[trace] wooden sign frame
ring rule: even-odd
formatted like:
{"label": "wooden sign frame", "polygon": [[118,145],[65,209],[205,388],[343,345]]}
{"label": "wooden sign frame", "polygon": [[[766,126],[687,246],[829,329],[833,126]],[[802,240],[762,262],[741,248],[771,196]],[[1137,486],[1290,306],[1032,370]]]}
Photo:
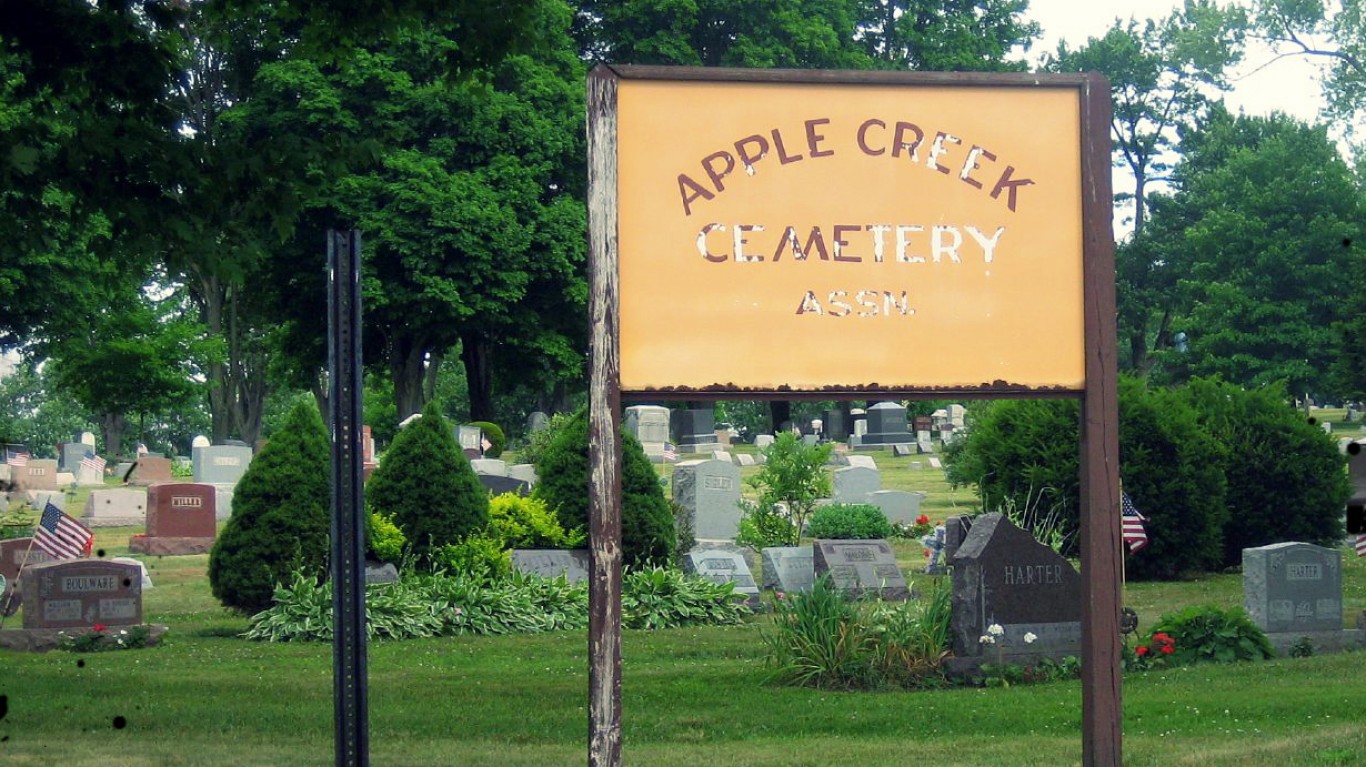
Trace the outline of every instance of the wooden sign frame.
{"label": "wooden sign frame", "polygon": [[[1108,83],[1098,75],[1052,75],[1017,73],[930,73],[769,70],[619,66],[599,65],[588,77],[590,301],[590,496],[589,765],[607,767],[620,766],[621,492],[620,412],[623,396],[689,400],[818,398],[825,399],[1070,396],[1081,399],[1080,477],[1081,549],[1084,579],[1082,612],[1083,682],[1083,764],[1122,765],[1120,646],[1120,536],[1114,272],[1109,130],[1111,111]],[[1080,172],[1075,196],[1079,211],[1080,264],[1074,269],[1080,285],[1078,359],[1081,380],[1048,367],[1025,382],[986,375],[990,368],[967,368],[950,381],[917,382],[914,369],[889,385],[874,381],[805,381],[798,387],[773,382],[771,369],[740,381],[676,382],[676,371],[655,375],[649,366],[633,368],[631,383],[622,389],[623,342],[631,355],[641,342],[639,334],[622,332],[622,289],[637,290],[638,281],[622,283],[622,235],[639,223],[622,217],[623,172],[619,128],[623,84],[643,83],[708,84],[720,91],[737,84],[792,88],[902,88],[930,92],[948,89],[1003,89],[1007,94],[1064,93],[1075,102],[1077,144],[1069,161]],[[680,199],[705,196],[678,178]],[[1029,122],[1016,118],[1012,124],[1028,131]],[[791,337],[768,340],[791,346]],[[978,355],[987,366],[991,355]],[[709,255],[701,241],[698,253]]]}

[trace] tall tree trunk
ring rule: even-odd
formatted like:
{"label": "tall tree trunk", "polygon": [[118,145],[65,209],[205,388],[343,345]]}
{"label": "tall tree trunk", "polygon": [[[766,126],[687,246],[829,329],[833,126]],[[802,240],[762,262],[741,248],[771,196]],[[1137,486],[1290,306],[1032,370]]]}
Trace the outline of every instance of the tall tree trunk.
{"label": "tall tree trunk", "polygon": [[461,333],[461,355],[466,374],[470,407],[470,421],[494,421],[494,412],[492,398],[492,375],[490,353],[490,345],[482,334],[471,331]]}
{"label": "tall tree trunk", "polygon": [[412,415],[421,412],[427,401],[425,397],[424,385],[426,369],[426,350],[423,343],[412,339],[400,339],[391,346],[389,354],[389,363],[394,392],[397,418],[400,422]]}
{"label": "tall tree trunk", "polygon": [[791,420],[791,401],[779,400],[771,400],[769,403],[772,432],[776,434],[781,428],[783,424]]}
{"label": "tall tree trunk", "polygon": [[[205,367],[211,423],[211,439],[214,444],[221,444],[230,434],[232,396],[227,384],[229,360],[214,360]],[[226,338],[225,331],[226,288],[218,277],[211,275],[200,275],[198,281],[199,286],[196,298],[206,330],[211,335]],[[229,356],[230,360],[232,345],[229,339]]]}
{"label": "tall tree trunk", "polygon": [[126,424],[125,415],[118,413],[105,413],[100,417],[100,422],[106,455],[117,456],[121,454],[122,442]]}

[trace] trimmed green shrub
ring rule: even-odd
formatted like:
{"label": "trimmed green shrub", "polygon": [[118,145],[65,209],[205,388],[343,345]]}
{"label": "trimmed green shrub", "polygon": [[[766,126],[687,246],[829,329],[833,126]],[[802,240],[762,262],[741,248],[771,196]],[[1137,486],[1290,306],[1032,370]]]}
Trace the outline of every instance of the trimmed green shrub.
{"label": "trimmed green shrub", "polygon": [[1183,392],[1206,431],[1223,446],[1223,458],[1218,467],[1227,478],[1227,505],[1230,512],[1223,530],[1222,564],[1232,567],[1242,563],[1241,550],[1290,540],[1336,548],[1346,534],[1341,515],[1352,490],[1344,469],[1346,460],[1332,438],[1286,403],[1290,400],[1283,387],[1269,387],[1252,391],[1214,380],[1196,379]]}
{"label": "trimmed green shrub", "polygon": [[1153,627],[1153,634],[1166,634],[1174,643],[1170,657],[1174,663],[1190,663],[1201,661],[1230,662],[1273,658],[1276,652],[1265,634],[1241,608],[1224,609],[1216,605],[1191,606],[1173,614],[1164,614]]}
{"label": "trimmed green shrub", "polygon": [[502,548],[557,549],[577,548],[585,544],[586,532],[580,527],[567,532],[561,525],[557,517],[540,498],[521,496],[515,493],[505,493],[494,497],[490,500],[488,534],[500,542]]}
{"label": "trimmed green shrub", "polygon": [[400,561],[407,541],[405,536],[390,517],[373,511],[367,511],[367,553],[377,559],[384,562],[396,563]]}
{"label": "trimmed green shrub", "polygon": [[[676,532],[672,511],[655,471],[639,442],[633,435],[622,433],[622,539],[623,561],[627,566],[670,562],[676,550]],[[554,510],[562,527],[589,529],[588,418],[586,410],[580,410],[560,430],[549,446],[540,454],[536,469],[538,481],[532,495]]]}
{"label": "trimmed green shrub", "polygon": [[849,539],[860,540],[889,538],[892,534],[892,528],[883,511],[875,505],[864,504],[834,503],[818,507],[812,514],[808,524],[807,535],[814,539]]}
{"label": "trimmed green shrub", "polygon": [[495,459],[500,457],[506,448],[507,439],[503,430],[495,423],[484,421],[476,421],[469,424],[480,428],[483,432],[484,437],[489,441],[490,447],[483,454],[485,458]]}
{"label": "trimmed green shrub", "polygon": [[320,580],[326,577],[330,529],[330,440],[315,405],[308,401],[295,406],[262,450],[255,456],[234,490],[233,513],[210,553],[208,572],[212,593],[226,607],[251,614],[269,607],[277,583],[285,583],[292,569],[300,568],[305,577]]}
{"label": "trimmed green shrub", "polygon": [[496,535],[485,532],[467,536],[458,543],[445,546],[438,551],[435,558],[438,565],[462,576],[489,581],[509,576],[512,570],[510,553]]}
{"label": "trimmed green shrub", "polygon": [[450,425],[442,415],[438,404],[434,401],[426,406],[423,416],[398,432],[366,486],[367,502],[372,510],[391,517],[403,532],[419,561],[430,563],[438,550],[484,528],[488,520],[488,492],[479,481],[455,439]]}
{"label": "trimmed green shrub", "polygon": [[[1172,578],[1188,572],[1208,571],[1220,566],[1223,530],[1228,517],[1221,464],[1225,449],[1202,428],[1195,412],[1180,393],[1149,389],[1140,380],[1121,375],[1118,386],[1120,469],[1125,491],[1146,519],[1149,545],[1127,558],[1127,572],[1131,578]],[[1051,544],[1061,541],[1063,555],[1076,555],[1076,532],[1079,526],[1079,405],[1073,400],[1001,400],[974,404],[969,411],[971,426],[967,436],[946,450],[949,480],[956,485],[976,484],[984,506],[991,511],[1042,509],[1047,513],[1012,515],[1013,522],[1024,520],[1035,537]]]}

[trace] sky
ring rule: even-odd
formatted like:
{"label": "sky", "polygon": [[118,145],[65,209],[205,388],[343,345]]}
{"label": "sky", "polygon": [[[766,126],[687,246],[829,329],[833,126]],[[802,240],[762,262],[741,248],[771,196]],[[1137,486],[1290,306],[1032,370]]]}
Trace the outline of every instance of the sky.
{"label": "sky", "polygon": [[[1241,110],[1248,114],[1263,115],[1279,110],[1304,120],[1316,120],[1321,102],[1321,95],[1317,79],[1318,66],[1304,57],[1289,57],[1268,64],[1275,56],[1267,49],[1250,44],[1242,62],[1233,73],[1234,89],[1224,97],[1226,105],[1235,113]],[[1164,18],[1183,3],[1178,0],[1030,0],[1027,16],[1042,26],[1042,38],[1026,56],[1031,63],[1042,53],[1055,51],[1058,40],[1066,40],[1072,48],[1083,46],[1088,38],[1101,36],[1111,27],[1116,18]]]}
{"label": "sky", "polygon": [[[1318,122],[1322,96],[1318,80],[1319,64],[1299,55],[1275,60],[1274,52],[1255,42],[1249,42],[1244,51],[1243,61],[1227,75],[1233,87],[1224,97],[1225,106],[1234,114],[1263,115],[1279,111],[1308,122]],[[1089,38],[1103,36],[1117,19],[1163,19],[1182,4],[1181,0],[1030,0],[1026,17],[1039,23],[1042,29],[1041,38],[1025,56],[1027,62],[1034,65],[1043,54],[1055,51],[1060,40],[1066,40],[1071,48],[1082,47]],[[1132,205],[1117,207],[1114,222],[1115,237],[1121,241],[1132,233]],[[1115,192],[1133,191],[1132,176],[1123,169],[1116,169],[1113,178]],[[1161,191],[1163,184],[1149,186],[1150,191]],[[1340,143],[1340,149],[1346,154],[1346,143]],[[1341,135],[1330,129],[1330,135]]]}

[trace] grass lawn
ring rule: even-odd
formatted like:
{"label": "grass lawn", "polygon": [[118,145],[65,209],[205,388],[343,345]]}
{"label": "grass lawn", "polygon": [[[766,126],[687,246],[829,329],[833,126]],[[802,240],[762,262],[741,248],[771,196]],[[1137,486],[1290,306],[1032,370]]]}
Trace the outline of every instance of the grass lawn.
{"label": "grass lawn", "polygon": [[[7,767],[187,767],[219,765],[303,766],[333,764],[331,647],[317,644],[260,644],[238,639],[247,619],[222,610],[210,596],[206,575],[207,555],[148,559],[155,587],[144,594],[147,618],[171,626],[161,647],[130,652],[21,654],[0,650],[0,765]],[[1072,681],[991,690],[958,688],[904,693],[844,693],[768,686],[763,680],[763,616],[743,626],[626,633],[623,638],[623,762],[644,767],[722,767],[830,765],[1073,765],[1081,762],[1080,682]],[[526,767],[587,763],[587,641],[582,631],[535,636],[459,637],[370,644],[369,713],[372,764],[400,767],[467,765]],[[1366,765],[1366,652],[1226,666],[1207,665],[1128,675],[1124,681],[1124,751],[1127,765],[1259,767]],[[1162,613],[1193,604],[1241,605],[1241,576],[1223,573],[1185,582],[1128,584],[1126,598],[1147,628]],[[925,491],[928,514],[936,521],[976,502],[968,490],[951,491],[926,459],[877,455],[886,487]],[[1366,562],[1344,550],[1344,607],[1349,625],[1366,606]],[[142,528],[98,528],[96,545],[109,556],[126,555],[128,538]],[[918,543],[897,542],[898,559],[910,570],[922,565]]]}

